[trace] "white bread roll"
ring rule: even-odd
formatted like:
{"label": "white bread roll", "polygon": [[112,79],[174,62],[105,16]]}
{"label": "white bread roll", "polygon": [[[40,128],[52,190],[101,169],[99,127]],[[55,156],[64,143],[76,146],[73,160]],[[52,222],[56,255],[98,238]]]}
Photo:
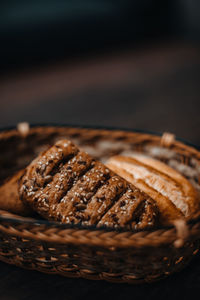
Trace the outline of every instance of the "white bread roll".
{"label": "white bread roll", "polygon": [[112,170],[144,192],[154,199],[156,201],[160,211],[163,223],[170,223],[174,220],[180,217],[184,217],[188,218],[199,209],[199,201],[196,190],[188,180],[179,173],[164,163],[160,161],[139,153],[134,153],[129,156],[115,156],[110,158],[107,162],[107,166]]}

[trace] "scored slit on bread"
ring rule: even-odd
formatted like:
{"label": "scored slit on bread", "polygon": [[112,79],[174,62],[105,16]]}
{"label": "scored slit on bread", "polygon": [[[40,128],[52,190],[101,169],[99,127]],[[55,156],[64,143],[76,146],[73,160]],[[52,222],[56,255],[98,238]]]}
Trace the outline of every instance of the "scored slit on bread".
{"label": "scored slit on bread", "polygon": [[61,140],[46,151],[38,156],[26,169],[25,173],[20,182],[20,195],[22,200],[44,217],[48,219],[70,224],[75,224],[80,223],[86,225],[106,226],[115,227],[124,227],[137,229],[151,227],[155,226],[158,222],[160,213],[156,203],[151,197],[144,193],[121,177],[112,171],[106,166],[100,162],[95,160],[88,154],[79,150],[74,144],[67,140]]}

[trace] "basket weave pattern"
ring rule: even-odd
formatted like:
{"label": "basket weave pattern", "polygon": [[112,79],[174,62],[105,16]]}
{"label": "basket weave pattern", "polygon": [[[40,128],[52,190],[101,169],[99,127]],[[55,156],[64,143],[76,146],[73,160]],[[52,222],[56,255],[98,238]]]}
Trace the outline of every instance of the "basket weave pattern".
{"label": "basket weave pattern", "polygon": [[[90,227],[72,226],[17,216],[1,210],[0,215],[0,260],[22,267],[49,273],[56,273],[71,277],[82,277],[90,279],[104,279],[110,281],[136,283],[145,281],[150,282],[164,277],[180,269],[189,262],[192,257],[198,252],[199,246],[200,228],[199,211],[192,221],[187,224],[177,224],[177,226],[166,228],[158,228],[153,231],[121,231]],[[111,155],[133,150],[148,152],[158,146],[170,152],[161,159],[168,163],[177,163],[185,166],[193,170],[192,176],[188,175],[188,179],[198,188],[198,175],[200,175],[200,153],[195,149],[175,140],[173,135],[165,134],[161,137],[155,135],[117,130],[107,130],[64,127],[37,127],[31,129],[26,137],[20,136],[17,130],[11,130],[0,133],[1,168],[0,175],[0,182],[18,170],[24,167],[40,152],[59,139],[64,137],[70,139],[97,158],[103,161]]]}

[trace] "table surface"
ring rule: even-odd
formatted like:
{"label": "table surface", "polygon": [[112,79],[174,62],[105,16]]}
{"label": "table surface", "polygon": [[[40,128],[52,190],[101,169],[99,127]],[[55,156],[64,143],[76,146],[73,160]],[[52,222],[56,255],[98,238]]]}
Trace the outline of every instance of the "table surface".
{"label": "table surface", "polygon": [[[129,49],[129,50],[71,63],[67,61],[15,74],[8,74],[0,79],[1,108],[0,113],[0,127],[15,126],[17,122],[26,121],[33,123],[67,123],[73,124],[111,126],[146,129],[158,132],[169,131],[174,133],[178,136],[200,146],[200,120],[199,116],[200,100],[200,48],[196,45],[181,43],[171,43],[155,45],[145,49]],[[138,285],[116,284],[100,281],[92,281],[81,279],[72,279],[54,275],[48,275],[33,271],[25,270],[0,262],[0,299],[4,300],[41,299],[89,299],[116,298],[153,299],[162,297],[162,299],[189,299],[191,293],[200,294],[200,254],[182,271],[156,283]]]}

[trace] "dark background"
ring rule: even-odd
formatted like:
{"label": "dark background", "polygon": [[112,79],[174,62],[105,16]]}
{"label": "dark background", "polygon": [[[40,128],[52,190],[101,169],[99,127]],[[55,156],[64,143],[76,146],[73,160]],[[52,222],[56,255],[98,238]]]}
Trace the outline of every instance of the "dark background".
{"label": "dark background", "polygon": [[26,121],[33,123],[65,123],[85,125],[119,126],[124,127],[146,129],[156,131],[170,131],[181,137],[200,145],[199,91],[200,65],[199,43],[200,39],[200,2],[196,0],[137,0],[86,0],[56,1],[48,0],[26,1],[8,0],[0,3],[0,52],[1,73],[0,78],[0,127],[15,126],[17,122]]}
{"label": "dark background", "polygon": [[[15,126],[19,122],[26,121],[36,124],[46,123],[112,126],[143,129],[159,132],[168,131],[175,133],[176,135],[200,146],[200,119],[199,115],[200,103],[200,1],[196,0],[151,0],[114,0],[88,0],[58,1],[44,0],[26,1],[8,0],[0,3],[0,128]],[[198,256],[187,268],[163,281],[148,285],[130,286],[126,284],[115,284],[77,279],[69,279],[58,276],[41,274],[33,271],[26,271],[0,262],[0,300],[21,299],[99,299],[106,298],[145,299],[190,299],[192,293],[198,295],[200,291],[200,257]]]}

